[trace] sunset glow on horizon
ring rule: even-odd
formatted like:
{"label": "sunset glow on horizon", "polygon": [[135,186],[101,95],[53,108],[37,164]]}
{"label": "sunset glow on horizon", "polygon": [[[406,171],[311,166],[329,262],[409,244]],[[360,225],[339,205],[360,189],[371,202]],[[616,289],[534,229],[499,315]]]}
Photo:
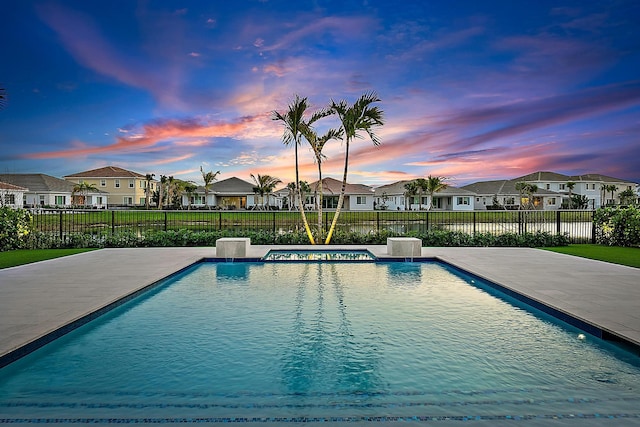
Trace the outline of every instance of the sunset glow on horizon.
{"label": "sunset glow on horizon", "polygon": [[[175,1],[86,2],[79,0],[14,1],[3,10],[0,84],[8,98],[0,113],[0,173],[43,173],[60,177],[113,164],[143,174],[168,175],[202,184],[200,169],[220,171],[219,180],[234,176],[249,181],[250,174],[270,174],[286,183],[294,180],[294,149],[282,144],[283,124],[271,119],[273,110],[283,113],[296,94],[309,99],[311,112],[343,99],[351,103],[365,92],[374,91],[383,100],[377,105],[384,111],[385,125],[375,130],[383,143],[376,148],[368,138],[356,139],[350,149],[349,182],[376,185],[431,175],[445,176],[456,187],[481,180],[510,179],[536,171],[552,171],[568,175],[597,173],[640,183],[640,3],[633,0],[586,2],[576,0],[509,3],[496,0],[481,2],[408,1],[402,4],[382,0],[285,2],[278,0],[240,0],[235,2]],[[323,176],[342,178],[344,143],[333,141],[326,146]],[[316,181],[318,171],[308,144],[299,149],[301,180]],[[318,122],[318,132],[339,125],[334,116]]]}

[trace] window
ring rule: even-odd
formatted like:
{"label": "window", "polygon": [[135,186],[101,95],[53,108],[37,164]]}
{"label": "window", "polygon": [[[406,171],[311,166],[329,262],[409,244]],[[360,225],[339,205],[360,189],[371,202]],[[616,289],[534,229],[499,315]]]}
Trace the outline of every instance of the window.
{"label": "window", "polygon": [[460,205],[470,205],[470,198],[468,197],[457,197],[457,204]]}
{"label": "window", "polygon": [[549,190],[550,190],[551,185],[550,184],[546,184],[546,189]]}
{"label": "window", "polygon": [[120,181],[119,179],[115,179],[115,188],[120,188]]}
{"label": "window", "polygon": [[140,188],[145,188],[146,181],[140,181],[139,184],[140,184]]}
{"label": "window", "polygon": [[55,196],[55,204],[58,205],[65,205],[65,201],[66,197],[64,196]]}
{"label": "window", "polygon": [[135,184],[135,180],[134,179],[130,179],[129,182],[129,188],[134,188]]}
{"label": "window", "polygon": [[100,182],[100,186],[102,187],[106,187],[106,179],[101,179]]}
{"label": "window", "polygon": [[559,187],[560,190],[565,190],[565,186],[566,188],[565,184],[560,184]]}
{"label": "window", "polygon": [[133,197],[124,197],[123,200],[123,204],[126,205],[133,205]]}
{"label": "window", "polygon": [[44,195],[40,195],[39,198],[39,204],[42,206],[46,205],[45,204],[45,197]]}
{"label": "window", "polygon": [[4,203],[10,205],[16,204],[15,203],[15,195],[13,194],[5,194],[4,199]]}
{"label": "window", "polygon": [[101,196],[97,196],[96,201],[96,202],[98,205],[102,205],[103,203],[103,197]]}
{"label": "window", "polygon": [[556,198],[554,197],[550,197],[552,198],[548,198],[548,205],[556,205]]}
{"label": "window", "polygon": [[356,199],[356,204],[358,205],[362,205],[366,204],[366,196],[357,196]]}
{"label": "window", "polygon": [[596,188],[596,184],[592,184],[592,189],[595,190]]}
{"label": "window", "polygon": [[506,197],[504,200],[505,205],[515,205],[515,198],[513,197]]}

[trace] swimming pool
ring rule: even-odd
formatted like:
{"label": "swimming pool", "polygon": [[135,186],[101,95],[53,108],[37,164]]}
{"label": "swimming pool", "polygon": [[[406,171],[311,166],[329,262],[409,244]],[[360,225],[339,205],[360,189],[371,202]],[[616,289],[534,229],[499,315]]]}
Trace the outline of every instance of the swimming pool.
{"label": "swimming pool", "polygon": [[640,374],[637,358],[592,338],[578,339],[579,331],[520,308],[473,278],[439,263],[203,263],[147,294],[0,370],[0,420],[60,421],[179,422],[351,422],[459,420],[522,420],[585,419],[638,421]]}

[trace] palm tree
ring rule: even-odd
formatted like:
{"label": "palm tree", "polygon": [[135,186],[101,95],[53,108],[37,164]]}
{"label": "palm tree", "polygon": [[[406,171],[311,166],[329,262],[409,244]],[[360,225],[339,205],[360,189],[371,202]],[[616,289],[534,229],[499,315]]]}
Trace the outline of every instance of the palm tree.
{"label": "palm tree", "polygon": [[438,176],[433,176],[429,175],[426,180],[425,190],[429,196],[428,204],[427,208],[428,212],[432,208],[433,204],[433,199],[435,194],[447,188],[449,185],[443,181],[447,178]]}
{"label": "palm tree", "polygon": [[415,180],[417,192],[417,194],[419,198],[419,210],[422,210],[422,195],[423,191],[427,192],[428,188],[428,184],[429,185],[427,180],[423,178],[419,178]]}
{"label": "palm tree", "polygon": [[72,205],[75,198],[75,195],[78,194],[82,197],[82,205],[86,205],[86,197],[90,191],[99,191],[94,184],[89,184],[83,181],[73,186],[71,198],[72,202]]}
{"label": "palm tree", "polygon": [[145,206],[147,210],[148,210],[150,206],[151,184],[152,181],[155,176],[155,174],[146,174],[145,177],[146,186],[145,189]]}
{"label": "palm tree", "polygon": [[168,180],[166,175],[160,175],[160,183],[158,187],[158,209],[161,210],[163,209],[164,197],[164,188],[167,184]]}
{"label": "palm tree", "polygon": [[7,98],[6,91],[4,88],[0,87],[0,109],[4,108]]}
{"label": "palm tree", "polygon": [[566,187],[568,188],[569,192],[568,197],[569,195],[569,209],[572,209],[573,203],[573,190],[575,187],[576,183],[571,181],[570,181],[566,183]]}
{"label": "palm tree", "polygon": [[200,169],[204,183],[205,201],[205,207],[209,208],[208,207],[208,194],[211,186],[215,181],[220,173],[220,171],[217,171],[214,173],[211,171],[205,173],[201,165]]}
{"label": "palm tree", "polygon": [[[405,193],[404,191],[405,201],[405,210],[409,210],[411,206],[411,200],[418,192],[418,186],[415,180],[405,183],[404,185]],[[409,202],[409,203],[407,208],[407,202]]]}
{"label": "palm tree", "polygon": [[346,189],[349,160],[349,149],[351,140],[355,138],[362,138],[361,131],[365,131],[375,146],[379,145],[380,141],[374,131],[374,127],[384,125],[383,112],[379,107],[370,105],[381,101],[374,92],[369,92],[362,95],[354,104],[350,106],[344,100],[337,103],[332,100],[330,108],[338,115],[341,124],[341,128],[344,134],[345,146],[345,154],[343,178],[341,190],[336,209],[325,243],[329,244],[334,231],[341,211]]}
{"label": "palm tree", "polygon": [[294,200],[296,192],[297,187],[295,183],[293,182],[289,182],[286,187],[288,191],[288,208],[290,212],[295,206],[294,205]]}
{"label": "palm tree", "polygon": [[308,182],[306,181],[301,181],[299,182],[299,186],[301,197],[303,209],[306,204],[306,199],[308,194],[311,193],[311,188]]}
{"label": "palm tree", "polygon": [[[253,188],[254,193],[258,194],[260,197],[260,205],[262,209],[266,209],[268,205],[268,198],[276,186],[278,184],[282,182],[279,178],[273,177],[269,175],[262,175],[258,174],[256,175],[250,174],[250,176],[256,184]],[[265,194],[267,197],[267,202],[265,206],[264,202],[264,198]]]}
{"label": "palm tree", "polygon": [[636,195],[633,190],[629,189],[626,189],[619,194],[620,199],[620,203],[623,205],[635,205],[636,201]]}
{"label": "palm tree", "polygon": [[[317,240],[322,242],[323,236],[323,191],[322,162],[325,157],[322,152],[323,149],[327,142],[333,139],[342,139],[342,129],[330,129],[323,135],[319,137],[316,132],[312,127],[307,125],[302,127],[302,134],[311,146],[318,169],[318,182],[316,190],[318,194],[317,199],[318,212],[317,219]],[[324,110],[320,113],[323,117],[328,115],[328,110]]]}
{"label": "palm tree", "polygon": [[197,189],[197,185],[194,183],[190,181],[186,182],[183,182],[182,187],[187,196],[188,202],[188,210],[190,210],[191,206],[191,200]]}
{"label": "palm tree", "polygon": [[[294,101],[290,104],[287,113],[281,114],[276,111],[272,112],[272,119],[282,121],[284,128],[283,141],[285,145],[294,144],[295,158],[295,180],[297,191],[297,197],[300,201],[302,199],[300,190],[299,179],[298,148],[301,136],[302,128],[308,125],[304,120],[304,115],[308,107],[307,98],[301,98],[296,94]],[[315,241],[309,226],[304,209],[303,203],[298,204],[303,221],[304,227],[311,244],[315,246]]]}
{"label": "palm tree", "polygon": [[612,204],[615,205],[615,194],[614,194],[618,189],[616,185],[613,184],[605,186],[607,187],[607,191],[611,192],[611,196]]}

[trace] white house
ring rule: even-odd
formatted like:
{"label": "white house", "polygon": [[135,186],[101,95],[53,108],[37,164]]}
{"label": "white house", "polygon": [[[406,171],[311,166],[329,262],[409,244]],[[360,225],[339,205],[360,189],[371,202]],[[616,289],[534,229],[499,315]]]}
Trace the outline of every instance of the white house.
{"label": "white house", "polygon": [[[414,180],[403,180],[391,184],[385,185],[375,188],[375,205],[376,209],[392,210],[424,210],[428,208],[430,196],[427,194],[416,195],[407,197],[406,192],[405,185]],[[462,188],[449,186],[444,189],[434,194],[431,206],[431,209],[436,210],[463,211],[472,211],[474,207],[475,194]]]}
{"label": "white house", "polygon": [[6,206],[14,208],[23,208],[24,204],[24,193],[28,191],[28,189],[20,186],[0,181],[0,206]]}
{"label": "white house", "polygon": [[0,174],[0,181],[23,187],[27,189],[23,197],[23,203],[24,207],[43,207],[47,206],[56,207],[64,207],[72,205],[72,197],[73,189],[75,184],[68,181],[43,174]]}
{"label": "white house", "polygon": [[[483,181],[463,186],[462,188],[469,191],[475,195],[475,210],[504,209],[510,210],[519,208],[521,204],[521,194],[516,188],[517,183],[522,180],[496,180],[494,181]],[[533,199],[531,202],[535,209],[542,210],[559,210],[561,206],[563,195],[553,191],[538,187],[538,189],[533,195]],[[528,203],[528,200],[523,200],[522,203]]]}

